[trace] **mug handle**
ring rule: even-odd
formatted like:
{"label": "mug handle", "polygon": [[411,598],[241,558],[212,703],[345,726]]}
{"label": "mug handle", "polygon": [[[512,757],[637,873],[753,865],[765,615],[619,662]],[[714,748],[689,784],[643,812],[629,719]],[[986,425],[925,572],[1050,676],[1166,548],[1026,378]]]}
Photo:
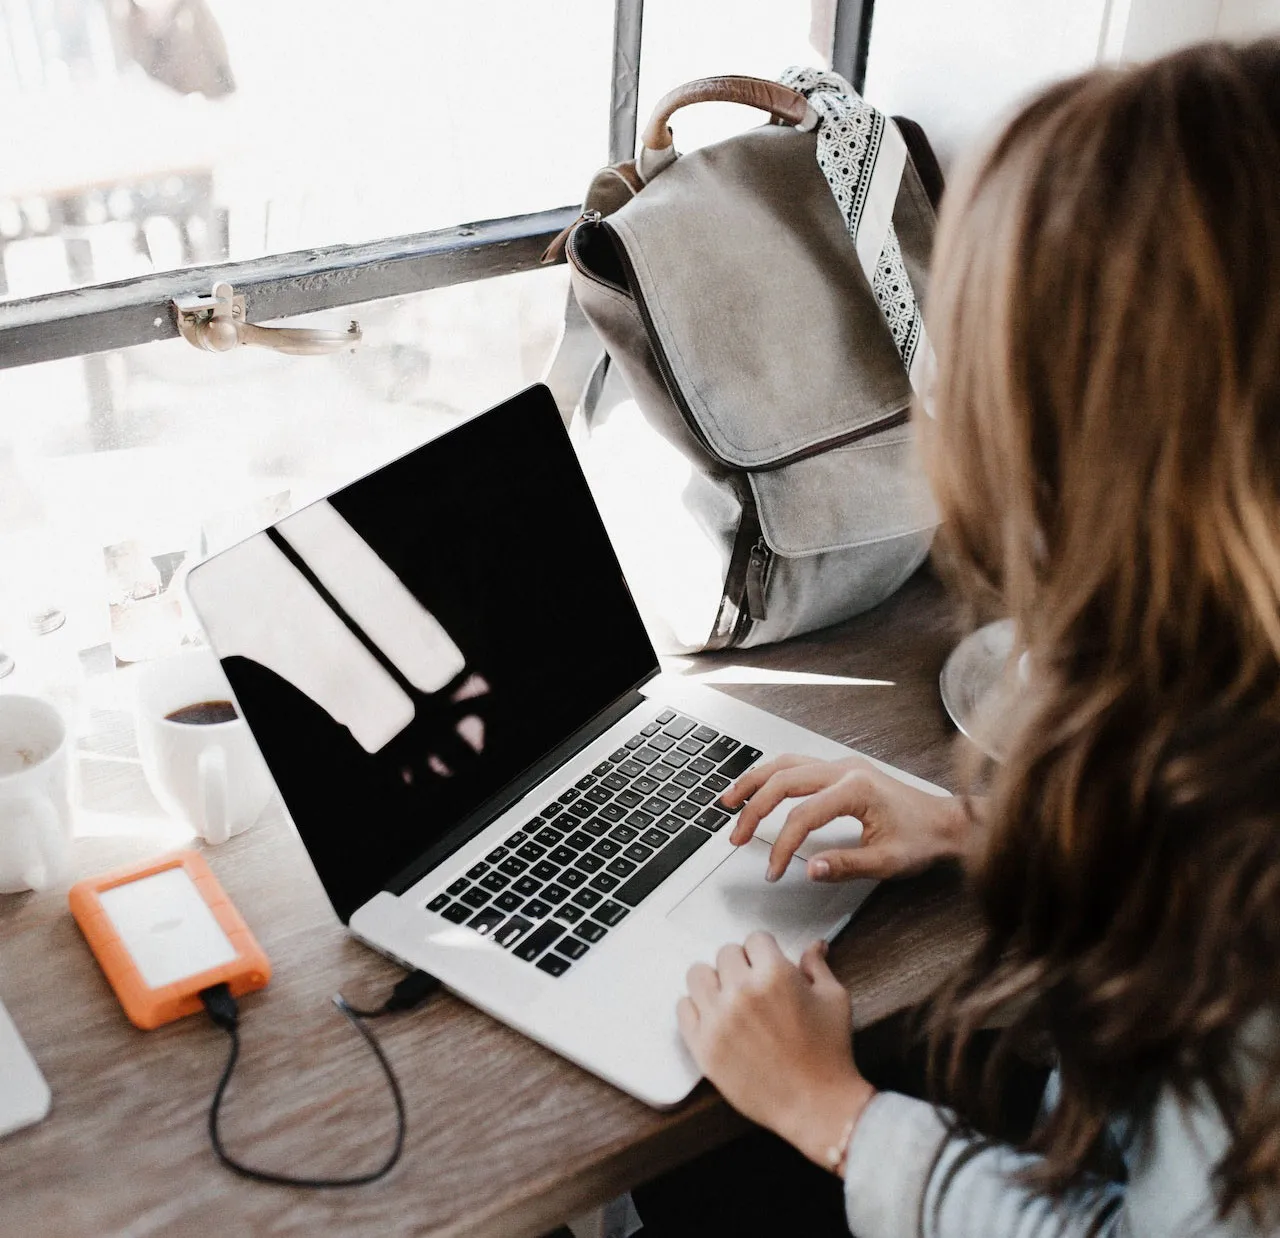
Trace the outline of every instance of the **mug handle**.
{"label": "mug handle", "polygon": [[227,765],[225,750],[221,746],[207,748],[200,752],[197,763],[198,786],[200,809],[200,832],[207,843],[216,845],[226,842],[230,836]]}
{"label": "mug handle", "polygon": [[22,874],[22,881],[34,891],[43,891],[52,887],[62,876],[64,864],[60,842],[61,820],[46,798],[36,795],[26,795],[21,798],[21,811],[34,820],[35,830],[27,836],[27,855]]}

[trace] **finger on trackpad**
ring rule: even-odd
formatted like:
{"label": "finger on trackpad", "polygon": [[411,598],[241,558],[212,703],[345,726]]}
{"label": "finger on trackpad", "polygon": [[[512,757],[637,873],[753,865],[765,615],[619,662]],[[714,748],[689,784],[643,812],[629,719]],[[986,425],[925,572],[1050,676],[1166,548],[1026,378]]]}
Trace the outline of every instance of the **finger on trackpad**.
{"label": "finger on trackpad", "polygon": [[[862,823],[852,816],[841,816],[807,835],[795,853],[803,860],[826,850],[856,847],[860,844],[862,833]],[[753,837],[771,845],[776,841],[791,811],[803,803],[804,799],[790,799],[783,802],[759,823]]]}
{"label": "finger on trackpad", "polygon": [[773,933],[785,953],[794,958],[815,938],[833,936],[844,919],[857,909],[875,883],[863,881],[832,885],[810,882],[802,860],[793,860],[776,884],[764,881],[771,847],[754,839],[730,855],[667,914],[667,919],[714,947],[741,940],[751,932],[762,929]]}

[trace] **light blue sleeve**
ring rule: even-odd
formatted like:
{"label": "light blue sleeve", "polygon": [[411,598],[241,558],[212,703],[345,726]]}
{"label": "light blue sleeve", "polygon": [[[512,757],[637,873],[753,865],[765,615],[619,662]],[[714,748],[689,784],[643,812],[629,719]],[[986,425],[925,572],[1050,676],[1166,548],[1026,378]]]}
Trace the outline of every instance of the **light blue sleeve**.
{"label": "light blue sleeve", "polygon": [[877,1094],[864,1113],[851,1140],[846,1171],[845,1197],[849,1226],[856,1238],[1259,1238],[1262,1233],[1239,1208],[1225,1221],[1217,1221],[1212,1194],[1212,1173],[1228,1142],[1223,1124],[1206,1095],[1187,1106],[1166,1091],[1145,1133],[1129,1149],[1129,1184],[1102,1184],[1097,1191],[1057,1200],[1045,1199],[1017,1183],[1015,1174],[1033,1160],[1002,1145],[986,1144],[950,1134],[943,1113],[932,1105],[892,1093]]}

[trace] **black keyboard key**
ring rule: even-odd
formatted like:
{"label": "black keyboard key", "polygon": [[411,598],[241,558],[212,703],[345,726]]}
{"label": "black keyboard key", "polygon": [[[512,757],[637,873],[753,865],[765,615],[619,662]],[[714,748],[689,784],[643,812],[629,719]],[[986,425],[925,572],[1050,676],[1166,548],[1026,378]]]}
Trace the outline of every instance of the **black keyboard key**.
{"label": "black keyboard key", "polygon": [[602,787],[612,791],[619,791],[625,789],[628,785],[628,779],[616,771],[607,776],[603,781]]}
{"label": "black keyboard key", "polygon": [[499,871],[510,877],[519,877],[527,870],[529,866],[527,862],[522,860],[514,856],[510,856],[499,865]]}
{"label": "black keyboard key", "polygon": [[526,875],[517,880],[511,889],[517,894],[523,897],[528,897],[538,892],[542,883],[532,878],[532,876]]}
{"label": "black keyboard key", "polygon": [[642,736],[651,737],[660,730],[660,724],[656,721],[648,724],[642,728],[640,733]]}
{"label": "black keyboard key", "polygon": [[562,820],[564,813],[558,806],[552,806],[554,811],[548,810],[546,824],[551,825],[559,829],[565,828],[566,822]]}
{"label": "black keyboard key", "polygon": [[489,902],[489,892],[477,887],[472,887],[460,895],[462,902],[473,908],[482,908]]}
{"label": "black keyboard key", "polygon": [[481,879],[479,884],[484,888],[492,892],[500,892],[509,884],[509,879],[498,872],[489,872]]}
{"label": "black keyboard key", "polygon": [[530,862],[536,861],[542,858],[546,853],[546,848],[534,842],[530,841],[525,843],[517,850],[516,855]]}
{"label": "black keyboard key", "polygon": [[441,892],[427,904],[427,910],[431,912],[439,912],[450,903],[450,898],[447,893]]}
{"label": "black keyboard key", "polygon": [[687,821],[692,819],[698,815],[701,806],[688,800],[685,800],[673,807],[673,812]]}
{"label": "black keyboard key", "polygon": [[572,903],[585,909],[590,909],[601,901],[602,895],[589,887],[585,887],[575,893],[572,898]]}
{"label": "black keyboard key", "polygon": [[571,889],[576,889],[586,882],[588,875],[577,868],[570,868],[563,871],[557,879],[557,883]]}
{"label": "black keyboard key", "polygon": [[622,878],[630,876],[636,870],[636,864],[633,862],[620,856],[612,860],[607,867],[607,871]]}
{"label": "black keyboard key", "polygon": [[570,902],[559,907],[554,914],[554,918],[569,924],[577,923],[585,914],[583,909]]}
{"label": "black keyboard key", "polygon": [[558,977],[564,974],[570,966],[569,961],[554,952],[545,954],[535,963],[536,967],[554,977]]}
{"label": "black keyboard key", "polygon": [[542,925],[519,944],[514,951],[515,956],[526,961],[532,961],[544,952],[564,931],[563,926],[549,922]]}
{"label": "black keyboard key", "polygon": [[540,830],[533,836],[536,843],[549,847],[554,846],[563,839],[564,833],[558,829],[547,826]]}
{"label": "black keyboard key", "polygon": [[603,787],[595,787],[587,792],[586,799],[598,805],[607,803],[612,797],[610,791]]}
{"label": "black keyboard key", "polygon": [[591,888],[598,890],[604,893],[608,893],[617,887],[620,883],[620,879],[605,871],[597,874],[592,878],[589,884]]}
{"label": "black keyboard key", "polygon": [[669,802],[674,802],[682,798],[684,789],[677,784],[673,783],[669,783],[658,790],[658,795]]}
{"label": "black keyboard key", "polygon": [[696,723],[687,718],[678,716],[663,727],[664,733],[678,740],[682,739],[695,728]]}
{"label": "black keyboard key", "polygon": [[[664,759],[650,766],[648,770],[647,777],[657,783],[661,783],[672,777],[676,769],[676,765],[669,763],[665,756]],[[671,756],[676,754],[666,754]]]}
{"label": "black keyboard key", "polygon": [[722,735],[717,741],[706,749],[701,755],[714,764],[718,764],[723,761],[739,747],[738,741],[726,735]]}
{"label": "black keyboard key", "polygon": [[533,922],[520,916],[513,916],[492,933],[492,939],[498,944],[505,947],[511,946],[533,928]]}
{"label": "black keyboard key", "polygon": [[625,744],[625,748],[633,752],[644,744],[645,738],[643,734],[637,734],[629,739]]}
{"label": "black keyboard key", "polygon": [[588,943],[574,936],[564,938],[556,944],[556,950],[570,959],[576,960],[582,957],[590,948]]}
{"label": "black keyboard key", "polygon": [[607,820],[615,822],[622,819],[626,814],[626,807],[619,803],[613,803],[602,806],[599,815]]}
{"label": "black keyboard key", "polygon": [[699,804],[704,805],[710,804],[716,797],[716,793],[705,787],[698,787],[689,791],[687,798]]}
{"label": "black keyboard key", "polygon": [[[604,861],[598,856],[588,852],[578,857],[574,867],[587,874],[592,874],[600,870],[604,865]],[[562,880],[567,874],[574,870],[568,870],[560,876]],[[604,843],[609,840],[600,840]]]}
{"label": "black keyboard key", "polygon": [[592,774],[599,778],[609,774],[612,770],[612,763],[609,761],[603,761],[592,769]]}
{"label": "black keyboard key", "polygon": [[595,919],[610,927],[617,925],[628,913],[628,909],[612,901],[607,901],[591,913]]}
{"label": "black keyboard key", "polygon": [[507,918],[505,913],[494,908],[488,908],[479,912],[468,921],[468,926],[483,936],[489,936],[497,926],[503,923]]}
{"label": "black keyboard key", "polygon": [[574,933],[592,943],[599,941],[607,933],[605,928],[591,920],[586,920],[575,927]]}
{"label": "black keyboard key", "polygon": [[668,814],[656,820],[656,826],[664,831],[668,834],[673,834],[679,831],[684,825],[684,821],[672,814]]}
{"label": "black keyboard key", "polygon": [[633,760],[628,760],[618,766],[618,773],[629,779],[640,776],[644,771],[644,767]]}
{"label": "black keyboard key", "polygon": [[609,755],[608,760],[616,764],[626,759],[629,751],[624,748],[620,748]]}
{"label": "black keyboard key", "polygon": [[653,852],[651,848],[639,842],[634,842],[624,850],[623,855],[637,864],[642,864],[652,856]]}
{"label": "black keyboard key", "polygon": [[560,819],[560,823],[566,830],[574,827],[579,821],[592,815],[599,806],[593,802],[589,802],[584,799],[570,806],[565,815]]}
{"label": "black keyboard key", "polygon": [[655,749],[660,753],[664,753],[675,746],[675,740],[663,734],[651,734],[648,746]]}
{"label": "black keyboard key", "polygon": [[535,898],[526,903],[522,910],[524,915],[534,920],[540,920],[551,914],[553,909],[551,904],[540,898]]}
{"label": "black keyboard key", "polygon": [[530,877],[535,878],[540,882],[548,881],[556,877],[561,866],[545,859],[538,862],[530,871]]}
{"label": "black keyboard key", "polygon": [[506,912],[513,912],[519,909],[522,905],[524,900],[518,895],[511,891],[506,891],[498,896],[494,901],[494,906]]}
{"label": "black keyboard key", "polygon": [[616,803],[627,809],[633,809],[643,802],[643,797],[631,790],[627,790],[619,793],[616,798]]}
{"label": "black keyboard key", "polygon": [[697,740],[690,736],[682,740],[677,746],[678,750],[683,753],[694,757],[698,756],[705,746],[702,742]]}
{"label": "black keyboard key", "polygon": [[626,819],[626,825],[633,827],[638,830],[644,829],[651,824],[654,819],[653,814],[645,811],[637,810],[629,815]]}
{"label": "black keyboard key", "polygon": [[625,824],[616,826],[610,831],[609,837],[619,843],[624,844],[631,842],[638,836],[638,831],[630,826]]}
{"label": "black keyboard key", "polygon": [[488,863],[495,865],[504,859],[509,854],[505,847],[500,846],[491,851],[485,858]]}
{"label": "black keyboard key", "polygon": [[657,766],[651,767],[650,774],[655,778],[659,776],[659,770],[665,767],[670,767],[673,771],[687,764],[689,760],[688,756],[679,752],[673,751],[665,754],[661,763]]}
{"label": "black keyboard key", "polygon": [[699,829],[687,828],[673,838],[655,857],[614,893],[614,899],[630,907],[635,907],[697,850],[709,840],[710,835]]}
{"label": "black keyboard key", "polygon": [[595,853],[607,859],[614,857],[621,851],[622,844],[610,838],[605,838],[598,841],[593,849]]}
{"label": "black keyboard key", "polygon": [[673,781],[684,788],[691,789],[699,785],[700,779],[696,774],[688,770],[682,770],[674,776]]}
{"label": "black keyboard key", "polygon": [[636,779],[632,785],[632,790],[642,795],[649,795],[658,789],[659,782],[646,775]]}
{"label": "black keyboard key", "polygon": [[661,830],[656,828],[649,828],[640,836],[640,840],[648,846],[655,849],[665,845],[668,839],[668,835]]}
{"label": "black keyboard key", "polygon": [[563,866],[572,863],[578,854],[571,848],[562,845],[553,849],[548,856],[548,860],[558,866]]}
{"label": "black keyboard key", "polygon": [[575,788],[570,788],[558,797],[558,802],[563,805],[568,805],[580,797],[581,792]]}
{"label": "black keyboard key", "polygon": [[656,721],[660,724],[664,724],[670,721],[676,717],[675,711],[669,709],[665,709],[657,716]]}
{"label": "black keyboard key", "polygon": [[[528,835],[526,831],[522,830],[514,833],[506,840],[504,845],[508,848],[514,848],[527,841]],[[540,818],[536,823],[530,823],[529,829],[537,828],[543,824]]]}
{"label": "black keyboard key", "polygon": [[696,728],[692,733],[691,737],[704,743],[709,743],[715,740],[719,737],[718,732],[705,724]]}
{"label": "black keyboard key", "polygon": [[708,808],[694,819],[695,824],[710,831],[717,831],[730,818],[730,814],[719,809],[713,807]]}
{"label": "black keyboard key", "polygon": [[647,745],[638,749],[632,754],[633,760],[646,766],[657,760],[660,755],[658,751]]}
{"label": "black keyboard key", "polygon": [[553,882],[545,887],[540,894],[541,899],[553,905],[557,905],[569,897],[570,890],[559,883]]}
{"label": "black keyboard key", "polygon": [[734,780],[743,773],[762,755],[762,751],[746,746],[742,746],[726,761],[721,764],[717,772],[723,776]]}
{"label": "black keyboard key", "polygon": [[448,886],[446,892],[452,896],[456,896],[462,893],[469,886],[465,878],[459,878]]}
{"label": "black keyboard key", "polygon": [[445,919],[455,924],[465,923],[474,913],[473,909],[464,904],[455,902],[440,913]]}
{"label": "black keyboard key", "polygon": [[466,877],[473,881],[477,881],[489,871],[488,865],[482,862],[479,862],[466,872]]}
{"label": "black keyboard key", "polygon": [[581,830],[579,830],[570,835],[565,841],[565,846],[576,852],[580,852],[588,849],[592,846],[593,839],[592,835]]}
{"label": "black keyboard key", "polygon": [[640,806],[643,812],[651,815],[655,817],[665,814],[669,808],[669,804],[666,800],[655,797],[651,797]]}
{"label": "black keyboard key", "polygon": [[581,791],[586,791],[596,783],[597,777],[593,774],[587,774],[575,783],[575,788]]}
{"label": "black keyboard key", "polygon": [[688,769],[693,772],[702,775],[711,773],[715,767],[712,762],[702,757],[698,757],[689,762]]}
{"label": "black keyboard key", "polygon": [[600,815],[582,823],[581,830],[592,837],[597,838],[603,836],[610,827],[611,822]]}
{"label": "black keyboard key", "polygon": [[703,784],[714,792],[721,792],[731,785],[731,780],[718,774],[711,774],[704,779]]}

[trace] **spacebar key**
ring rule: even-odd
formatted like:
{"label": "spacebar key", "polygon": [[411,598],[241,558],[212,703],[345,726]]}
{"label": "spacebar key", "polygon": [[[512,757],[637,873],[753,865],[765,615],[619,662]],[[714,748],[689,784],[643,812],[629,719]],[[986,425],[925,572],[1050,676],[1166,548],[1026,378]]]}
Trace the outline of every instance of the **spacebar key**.
{"label": "spacebar key", "polygon": [[710,835],[697,828],[687,827],[659,852],[653,860],[612,893],[612,898],[634,908],[700,847],[708,841]]}

